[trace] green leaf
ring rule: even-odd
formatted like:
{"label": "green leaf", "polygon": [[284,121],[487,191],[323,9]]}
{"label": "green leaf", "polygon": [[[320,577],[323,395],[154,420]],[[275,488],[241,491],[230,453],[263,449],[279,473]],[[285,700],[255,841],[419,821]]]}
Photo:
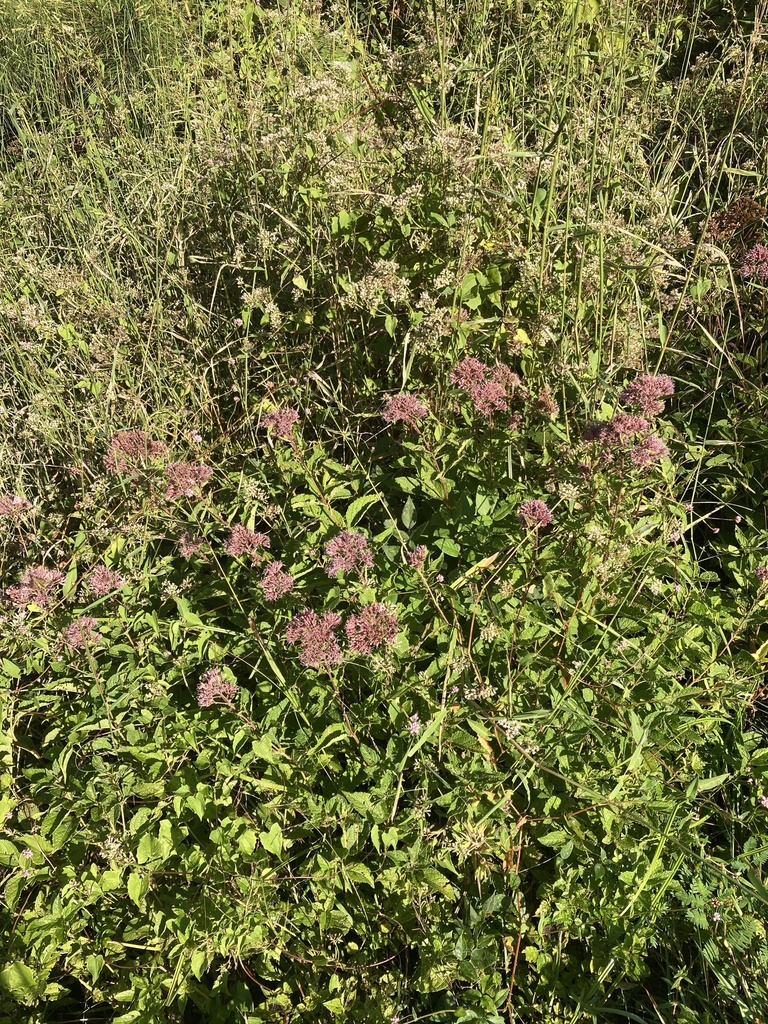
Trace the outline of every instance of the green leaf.
{"label": "green leaf", "polygon": [[460,547],[453,539],[447,538],[441,538],[435,541],[435,546],[443,553],[451,557],[458,557],[460,554]]}
{"label": "green leaf", "polygon": [[141,908],[145,897],[149,887],[149,881],[148,877],[137,872],[132,872],[128,879],[127,887],[128,895],[137,906]]}
{"label": "green leaf", "polygon": [[37,978],[34,972],[22,962],[13,962],[0,973],[0,989],[10,994],[15,1001],[27,1004],[32,1003],[38,994],[39,987]]}
{"label": "green leaf", "polygon": [[416,521],[416,508],[413,499],[409,496],[403,508],[401,515],[401,520],[406,529],[411,529],[414,525]]}
{"label": "green leaf", "polygon": [[191,968],[192,972],[199,982],[201,980],[207,966],[207,955],[205,951],[201,950],[197,950],[192,954],[191,961]]}
{"label": "green leaf", "polygon": [[348,528],[353,527],[357,521],[361,513],[365,508],[379,500],[379,495],[367,495],[359,497],[352,502],[346,512],[346,524]]}
{"label": "green leaf", "polygon": [[238,838],[238,846],[241,852],[247,855],[253,854],[257,843],[257,836],[255,832],[249,829],[242,833]]}
{"label": "green leaf", "polygon": [[264,848],[269,852],[276,856],[280,856],[283,848],[283,832],[278,823],[273,823],[268,832],[258,834],[259,838]]}

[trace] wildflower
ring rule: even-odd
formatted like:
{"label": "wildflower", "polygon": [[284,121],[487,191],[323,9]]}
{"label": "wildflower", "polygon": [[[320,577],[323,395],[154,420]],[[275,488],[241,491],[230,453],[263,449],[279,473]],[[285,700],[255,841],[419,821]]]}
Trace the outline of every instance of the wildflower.
{"label": "wildflower", "polygon": [[27,569],[18,585],[7,589],[7,595],[14,604],[22,606],[32,603],[41,608],[46,607],[52,599],[54,590],[64,582],[64,577],[63,573],[40,566],[35,566]]}
{"label": "wildflower", "polygon": [[619,398],[624,404],[638,408],[645,417],[652,417],[661,413],[664,408],[664,398],[671,396],[675,390],[675,384],[671,377],[664,375],[656,376],[645,374],[637,377],[619,393]]}
{"label": "wildflower", "polygon": [[759,566],[755,570],[755,574],[760,584],[768,583],[768,562]]}
{"label": "wildflower", "polygon": [[490,370],[490,379],[495,383],[499,384],[508,392],[513,392],[519,389],[522,391],[521,397],[526,397],[527,393],[526,389],[522,388],[522,381],[518,374],[514,372],[505,364],[497,364]]}
{"label": "wildflower", "polygon": [[408,561],[410,566],[415,569],[421,569],[425,563],[427,555],[427,547],[424,545],[419,545],[414,551],[407,553]]}
{"label": "wildflower", "polygon": [[222,672],[218,669],[211,667],[204,672],[198,685],[197,694],[197,702],[200,707],[210,707],[217,701],[231,703],[237,695],[238,687],[236,683],[225,680]]}
{"label": "wildflower", "polygon": [[105,564],[99,564],[91,575],[88,584],[88,589],[95,597],[102,597],[123,587],[126,582],[125,578],[119,573],[109,569]]}
{"label": "wildflower", "polygon": [[421,727],[420,719],[417,712],[408,718],[407,732],[410,734],[415,736],[419,734]]}
{"label": "wildflower", "polygon": [[27,847],[22,852],[21,856],[26,859],[32,859],[33,855],[33,851]]}
{"label": "wildflower", "polygon": [[283,563],[279,561],[273,561],[265,569],[261,581],[265,600],[273,602],[278,600],[294,588],[294,577],[283,570]]}
{"label": "wildflower", "polygon": [[179,539],[178,544],[179,551],[183,558],[189,559],[201,549],[204,543],[204,539],[198,535],[193,535],[186,530]]}
{"label": "wildflower", "polygon": [[598,421],[587,424],[582,435],[582,439],[587,442],[596,442],[605,448],[615,447],[624,449],[635,436],[650,431],[650,423],[642,417],[619,412],[610,421]]}
{"label": "wildflower", "polygon": [[104,460],[106,469],[113,474],[126,474],[132,479],[138,476],[152,463],[163,459],[167,452],[167,446],[162,442],[151,439],[145,431],[138,429],[117,431],[110,440],[108,452]]}
{"label": "wildflower", "polygon": [[559,415],[560,407],[549,386],[544,386],[534,400],[534,409],[540,414],[551,418],[555,418]]}
{"label": "wildflower", "polygon": [[190,497],[198,496],[202,487],[209,481],[213,471],[210,467],[200,464],[190,464],[178,462],[173,462],[167,466],[165,472],[167,484],[165,494],[166,500],[175,500],[183,496]]}
{"label": "wildflower", "polygon": [[263,533],[254,531],[239,524],[233,527],[224,545],[224,549],[226,553],[234,557],[238,557],[249,554],[255,564],[262,559],[261,549],[270,549],[270,538]]}
{"label": "wildflower", "polygon": [[97,620],[90,616],[82,616],[69,624],[64,630],[62,635],[65,642],[68,646],[74,649],[85,647],[88,643],[95,643],[102,639],[101,633],[96,632]]}
{"label": "wildflower", "polygon": [[286,630],[286,638],[290,644],[300,644],[299,661],[304,666],[318,668],[340,664],[342,660],[342,653],[334,631],[341,624],[341,618],[337,613],[329,612],[318,614],[312,610],[306,609],[293,617]]}
{"label": "wildflower", "polygon": [[408,427],[415,428],[418,420],[427,415],[428,410],[414,395],[402,393],[388,399],[385,403],[382,413],[383,420],[390,424],[400,421],[405,422]]}
{"label": "wildflower", "polygon": [[750,249],[746,254],[741,265],[741,273],[744,278],[754,277],[763,284],[768,280],[768,246],[757,244]]}
{"label": "wildflower", "polygon": [[630,453],[630,458],[633,464],[640,468],[649,468],[654,462],[658,462],[669,454],[669,450],[667,446],[661,439],[654,435],[650,435],[637,442]]}
{"label": "wildflower", "polygon": [[759,800],[759,802],[763,808],[764,808],[768,809],[768,796],[762,796]]}
{"label": "wildflower", "polygon": [[531,499],[522,503],[518,511],[518,518],[521,525],[529,529],[537,530],[541,527],[549,525],[553,520],[553,516],[545,502],[537,499]]}
{"label": "wildflower", "polygon": [[281,439],[290,440],[293,435],[293,428],[299,418],[298,412],[294,409],[275,409],[264,416],[262,420],[262,425],[270,430],[273,436]]}
{"label": "wildflower", "polygon": [[0,515],[13,517],[15,518],[32,508],[32,504],[26,499],[18,495],[7,495],[5,496],[0,496]]}
{"label": "wildflower", "polygon": [[492,370],[485,364],[473,357],[467,356],[456,365],[450,374],[450,381],[468,393],[477,411],[486,417],[491,417],[494,411],[507,411],[507,388],[514,389],[520,382],[519,377],[501,363]]}
{"label": "wildflower", "polygon": [[721,920],[721,914],[717,911],[716,910],[713,914],[713,921],[718,922]]}
{"label": "wildflower", "polygon": [[364,535],[348,530],[344,530],[325,545],[325,555],[329,560],[326,566],[327,576],[334,577],[340,572],[348,572],[373,565],[373,557],[367,539]]}
{"label": "wildflower", "polygon": [[357,614],[350,617],[347,621],[345,627],[351,651],[366,656],[385,643],[392,643],[397,635],[397,617],[383,605],[379,603],[375,603],[364,608]]}

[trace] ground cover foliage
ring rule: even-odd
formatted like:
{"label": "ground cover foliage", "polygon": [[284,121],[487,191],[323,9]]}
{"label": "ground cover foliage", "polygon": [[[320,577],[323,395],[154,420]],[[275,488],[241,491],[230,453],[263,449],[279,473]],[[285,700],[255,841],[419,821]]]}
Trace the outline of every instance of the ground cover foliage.
{"label": "ground cover foliage", "polygon": [[506,1021],[760,1022],[767,1018],[768,747],[764,699],[768,581],[765,334],[768,272],[764,5],[574,2],[304,3],[7,0],[0,11],[0,501],[2,756],[0,791],[0,1020],[9,1022]]}

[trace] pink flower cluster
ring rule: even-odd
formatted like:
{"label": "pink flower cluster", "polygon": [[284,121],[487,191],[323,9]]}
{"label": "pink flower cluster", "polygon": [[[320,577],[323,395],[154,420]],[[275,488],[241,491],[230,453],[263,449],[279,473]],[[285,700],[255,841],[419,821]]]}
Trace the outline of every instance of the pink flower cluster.
{"label": "pink flower cluster", "polygon": [[350,651],[366,656],[385,643],[392,643],[397,635],[397,617],[379,602],[365,607],[358,613],[350,616],[345,625]]}
{"label": "pink flower cluster", "polygon": [[341,623],[341,618],[337,613],[331,612],[318,613],[306,608],[293,617],[286,630],[286,638],[290,644],[299,644],[299,660],[302,665],[315,668],[328,667],[340,664],[342,660],[341,650],[335,631]]}
{"label": "pink flower cluster", "polygon": [[132,479],[138,476],[153,462],[161,461],[167,453],[167,446],[162,442],[151,439],[147,433],[140,429],[118,430],[110,440],[108,451],[104,461],[106,469],[111,473],[127,475]]}
{"label": "pink flower cluster", "polygon": [[236,697],[238,690],[237,684],[224,679],[222,672],[218,669],[211,667],[204,672],[198,685],[197,694],[197,702],[200,707],[210,707],[216,702],[231,703]]}
{"label": "pink flower cluster", "polygon": [[276,409],[269,412],[263,417],[261,422],[264,427],[269,429],[273,436],[285,440],[290,440],[293,436],[293,428],[299,418],[298,412],[294,409]]}
{"label": "pink flower cluster", "polygon": [[262,549],[270,549],[270,539],[266,534],[254,531],[238,524],[231,531],[224,545],[225,552],[231,556],[238,557],[245,555],[250,555],[254,563],[263,560]]}
{"label": "pink flower cluster", "polygon": [[390,398],[386,401],[382,412],[383,419],[390,424],[401,421],[411,428],[416,428],[418,420],[426,416],[428,410],[413,394],[401,393]]}
{"label": "pink flower cluster", "polygon": [[492,416],[495,411],[508,411],[507,395],[521,385],[520,377],[503,364],[498,364],[492,368],[474,357],[465,356],[453,369],[449,378],[452,383],[468,393],[477,411],[487,418]]}
{"label": "pink flower cluster", "polygon": [[32,504],[26,499],[18,495],[7,495],[5,496],[0,496],[0,515],[7,516],[15,518],[32,508]]}
{"label": "pink flower cluster", "polygon": [[278,600],[293,589],[295,580],[291,574],[284,571],[282,561],[272,561],[265,569],[261,580],[265,601],[273,602]]}
{"label": "pink flower cluster", "polygon": [[420,545],[407,555],[409,564],[413,569],[421,569],[425,563],[427,555],[427,547],[424,545]]}
{"label": "pink flower cluster", "polygon": [[748,278],[752,277],[763,283],[768,282],[768,246],[761,244],[757,244],[746,253],[741,266],[741,273],[743,277]]}
{"label": "pink flower cluster", "polygon": [[99,622],[91,616],[82,616],[69,624],[63,631],[62,635],[66,644],[73,649],[82,648],[91,643],[95,643],[102,639],[102,635],[95,630]]}
{"label": "pink flower cluster", "polygon": [[760,584],[765,584],[768,580],[768,562],[759,566],[755,570],[755,574]]}
{"label": "pink flower cluster", "polygon": [[669,454],[669,449],[663,441],[651,433],[651,425],[645,418],[625,413],[617,413],[611,420],[591,423],[586,426],[582,436],[584,441],[597,443],[602,449],[602,457],[608,462],[617,454],[628,454],[631,462],[638,468],[646,469]]}
{"label": "pink flower cluster", "polygon": [[209,480],[213,472],[212,468],[201,464],[191,464],[179,462],[172,462],[166,468],[165,473],[167,486],[165,492],[166,500],[176,500],[182,497],[194,497],[199,496],[201,489]]}
{"label": "pink flower cluster", "polygon": [[675,384],[671,377],[664,375],[657,376],[645,374],[639,376],[623,389],[619,395],[619,400],[626,405],[637,408],[646,417],[653,417],[664,411],[664,399],[674,394],[675,390]]}
{"label": "pink flower cluster", "polygon": [[204,538],[198,535],[192,535],[189,531],[185,531],[178,540],[178,548],[181,555],[186,559],[193,557],[204,545]]}
{"label": "pink flower cluster", "polygon": [[340,572],[349,572],[373,565],[373,557],[368,541],[364,535],[348,530],[344,530],[325,545],[325,554],[327,559],[326,570],[328,576],[333,577]]}
{"label": "pink flower cluster", "polygon": [[106,565],[100,564],[96,568],[91,575],[88,581],[88,589],[95,597],[102,597],[112,592],[122,588],[126,583],[125,579],[121,574],[110,569]]}
{"label": "pink flower cluster", "polygon": [[553,520],[553,516],[545,502],[537,499],[529,499],[521,504],[518,511],[518,520],[524,528],[537,530],[550,524]]}
{"label": "pink flower cluster", "polygon": [[55,591],[64,581],[64,574],[58,571],[49,569],[43,566],[34,566],[27,569],[17,586],[9,587],[6,592],[9,599],[18,606],[34,604],[41,608],[45,607],[53,600]]}

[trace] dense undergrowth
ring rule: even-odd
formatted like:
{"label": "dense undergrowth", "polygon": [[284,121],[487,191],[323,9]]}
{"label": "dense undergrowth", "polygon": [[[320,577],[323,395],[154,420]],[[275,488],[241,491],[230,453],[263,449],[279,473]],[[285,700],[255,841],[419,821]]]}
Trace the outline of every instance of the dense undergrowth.
{"label": "dense undergrowth", "polygon": [[0,744],[1,1022],[474,1022],[766,1022],[768,855],[768,749],[764,692],[768,582],[766,87],[764,5],[598,2],[301,3],[7,0],[0,11],[0,507],[2,740]]}

